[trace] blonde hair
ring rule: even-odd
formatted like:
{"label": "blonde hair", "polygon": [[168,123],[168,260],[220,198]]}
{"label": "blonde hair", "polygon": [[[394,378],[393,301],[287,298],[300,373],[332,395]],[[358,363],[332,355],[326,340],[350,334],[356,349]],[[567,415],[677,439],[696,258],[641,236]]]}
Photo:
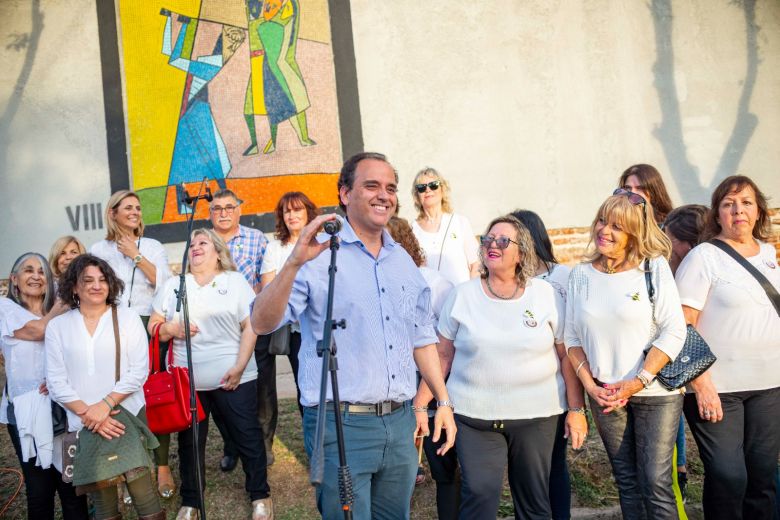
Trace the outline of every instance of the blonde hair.
{"label": "blonde hair", "polygon": [[58,259],[66,247],[72,243],[75,243],[80,255],[86,253],[86,248],[75,236],[67,235],[57,239],[52,246],[48,258],[48,263],[54,276],[59,278],[63,273],[58,270]]}
{"label": "blonde hair", "polygon": [[[111,241],[115,241],[120,234],[118,225],[113,217],[112,212],[117,209],[122,201],[129,197],[135,197],[140,202],[140,197],[134,192],[130,190],[119,190],[111,195],[106,205],[105,216],[106,227],[107,229],[106,240]],[[139,227],[134,232],[135,237],[141,237],[143,234],[144,226],[143,219],[140,220]]]}
{"label": "blonde hair", "polygon": [[588,262],[593,262],[602,256],[594,246],[597,225],[602,218],[606,222],[617,224],[628,236],[625,263],[630,264],[638,264],[647,259],[651,259],[661,256],[669,260],[671,253],[671,242],[664,232],[660,229],[652,215],[643,204],[633,204],[625,194],[611,196],[601,205],[591,226],[590,233],[590,240],[584,259]]}
{"label": "blonde hair", "polygon": [[432,176],[441,182],[440,188],[442,191],[442,197],[441,204],[443,213],[453,213],[450,198],[450,189],[449,184],[434,168],[426,167],[419,171],[414,178],[411,189],[412,197],[418,214],[416,218],[420,219],[424,218],[425,214],[420,199],[420,195],[416,190],[416,186],[420,181],[423,176]]}
{"label": "blonde hair", "polygon": [[[529,279],[535,277],[538,260],[534,244],[533,239],[528,228],[513,215],[510,214],[493,219],[487,227],[485,233],[486,236],[494,226],[500,223],[505,223],[509,224],[515,228],[516,235],[513,240],[517,243],[521,257],[520,262],[515,269],[515,279],[520,285],[524,287]],[[488,271],[485,262],[485,248],[480,244],[479,252],[480,270],[480,274],[483,279],[488,278]]]}
{"label": "blonde hair", "polygon": [[[214,231],[212,229],[204,228],[193,230],[191,237],[191,240],[200,235],[206,236],[213,244],[218,256],[217,260],[218,264],[218,269],[220,272],[225,271],[237,271],[237,267],[227,246],[223,239]],[[191,273],[191,264],[188,262],[187,271]]]}

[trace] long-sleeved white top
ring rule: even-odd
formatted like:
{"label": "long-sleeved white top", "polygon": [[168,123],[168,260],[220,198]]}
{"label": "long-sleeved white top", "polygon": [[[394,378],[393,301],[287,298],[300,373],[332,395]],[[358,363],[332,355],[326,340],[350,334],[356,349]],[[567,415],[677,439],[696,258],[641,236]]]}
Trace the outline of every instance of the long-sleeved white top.
{"label": "long-sleeved white top", "polygon": [[[99,401],[111,392],[130,394],[121,404],[130,413],[137,414],[145,403],[142,387],[147,378],[149,369],[147,336],[141,320],[134,310],[124,307],[118,307],[118,315],[120,346],[120,380],[115,382],[115,344],[111,308],[107,309],[101,318],[93,335],[89,335],[82,316],[77,308],[51,320],[47,326],[45,339],[47,384],[51,398],[60,404],[80,400],[90,405]],[[82,426],[80,417],[68,410],[69,431],[78,431]]]}
{"label": "long-sleeved white top", "polygon": [[156,279],[153,284],[135,264],[133,259],[127,257],[119,251],[115,241],[101,240],[90,247],[90,253],[106,261],[125,284],[124,290],[120,299],[119,307],[130,307],[142,316],[149,316],[151,313],[154,296],[171,276],[167,254],[163,245],[156,240],[144,237],[136,240],[140,254],[154,264],[156,269]]}
{"label": "long-sleeved white top", "polygon": [[[656,303],[654,324],[652,307],[649,300],[644,271],[640,267],[613,274],[606,274],[595,269],[591,263],[578,264],[570,274],[568,286],[565,333],[566,348],[580,347],[584,349],[593,376],[603,382],[610,383],[633,378],[643,365],[646,351],[653,345],[674,360],[679,353],[685,341],[686,329],[676,285],[667,261],[661,256],[650,261]],[[668,395],[668,391],[655,380],[650,387],[639,392],[636,396],[649,396]]]}

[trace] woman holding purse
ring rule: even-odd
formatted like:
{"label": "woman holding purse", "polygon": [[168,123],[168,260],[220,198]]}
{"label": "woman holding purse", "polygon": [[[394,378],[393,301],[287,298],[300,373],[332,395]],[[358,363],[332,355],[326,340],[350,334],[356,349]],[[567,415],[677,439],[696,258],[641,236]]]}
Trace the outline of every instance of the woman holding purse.
{"label": "woman holding purse", "polygon": [[[60,299],[72,309],[51,320],[46,331],[46,363],[48,388],[52,398],[67,409],[69,431],[74,432],[85,428],[107,439],[114,439],[125,435],[126,426],[114,417],[120,404],[125,411],[144,420],[144,398],[142,388],[148,373],[147,338],[142,322],[135,311],[126,307],[115,307],[124,286],[109,265],[103,260],[87,253],[73,260],[60,282],[58,292]],[[139,519],[162,520],[165,516],[155,491],[151,473],[143,468],[138,468],[132,481],[128,481],[128,489]],[[117,489],[114,484],[89,492],[95,507],[95,519],[118,519]],[[115,372],[117,347],[119,351],[119,378]],[[76,464],[94,465],[95,461],[77,459]]]}
{"label": "woman holding purse", "polygon": [[[54,519],[55,495],[59,494],[64,520],[80,520],[88,518],[86,498],[76,496],[73,486],[62,481],[62,459],[53,445],[61,443],[61,438],[56,440],[51,436],[53,424],[48,424],[45,433],[51,441],[41,442],[36,429],[26,420],[24,425],[16,423],[36,404],[40,405],[44,423],[51,417],[52,404],[49,398],[46,383],[44,334],[48,321],[68,309],[56,301],[52,274],[45,259],[37,253],[25,253],[14,262],[9,278],[9,298],[0,298],[0,343],[5,361],[6,383],[0,408],[0,422],[6,424],[24,476],[28,519]],[[20,437],[20,428],[27,433],[24,450]],[[44,453],[45,449],[35,444],[48,444],[48,455]]]}

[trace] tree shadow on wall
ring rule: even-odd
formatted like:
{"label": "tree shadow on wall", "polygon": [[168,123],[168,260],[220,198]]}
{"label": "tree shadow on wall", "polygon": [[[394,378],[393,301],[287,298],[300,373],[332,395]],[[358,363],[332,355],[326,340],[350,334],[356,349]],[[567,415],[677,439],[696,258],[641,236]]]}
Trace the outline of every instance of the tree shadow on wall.
{"label": "tree shadow on wall", "polygon": [[11,49],[17,52],[26,51],[23,64],[8,100],[5,110],[0,115],[0,174],[4,174],[7,169],[7,149],[9,145],[12,123],[21,104],[24,92],[30,77],[37,53],[40,39],[44,26],[43,20],[44,16],[40,6],[40,0],[31,0],[31,29],[29,33],[17,34],[11,34],[11,42],[6,45],[6,49]]}
{"label": "tree shadow on wall", "polygon": [[740,6],[744,12],[746,29],[747,68],[737,109],[736,119],[729,139],[724,149],[714,176],[709,186],[704,186],[701,181],[698,168],[689,161],[684,140],[675,76],[673,41],[673,18],[671,0],[652,0],[651,8],[654,24],[657,58],[653,68],[654,83],[660,102],[663,122],[653,130],[654,136],[660,141],[672,175],[680,191],[697,200],[707,200],[712,191],[723,178],[735,174],[758,123],[758,117],[750,111],[750,102],[756,82],[759,62],[757,36],[759,29],[755,22],[755,0],[733,0],[733,4]]}

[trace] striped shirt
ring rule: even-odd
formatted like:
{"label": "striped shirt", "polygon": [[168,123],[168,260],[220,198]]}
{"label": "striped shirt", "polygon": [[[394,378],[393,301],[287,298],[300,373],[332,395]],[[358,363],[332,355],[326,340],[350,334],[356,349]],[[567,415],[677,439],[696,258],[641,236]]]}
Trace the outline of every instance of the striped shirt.
{"label": "striped shirt", "polygon": [[[333,320],[346,319],[347,327],[333,331],[339,363],[339,388],[341,401],[356,403],[376,403],[388,400],[403,401],[411,399],[416,394],[416,367],[413,356],[413,349],[437,342],[429,287],[405,250],[383,230],[383,244],[377,259],[370,254],[346,220],[339,236],[341,245],[338,251]],[[301,392],[301,403],[305,406],[318,405],[322,360],[316,354],[316,343],[322,336],[326,308],[330,251],[326,251],[302,266],[294,282],[283,323],[300,322],[302,341],[299,357],[299,381]],[[324,234],[317,238],[321,241],[330,238]],[[328,400],[332,396],[328,386]]]}

